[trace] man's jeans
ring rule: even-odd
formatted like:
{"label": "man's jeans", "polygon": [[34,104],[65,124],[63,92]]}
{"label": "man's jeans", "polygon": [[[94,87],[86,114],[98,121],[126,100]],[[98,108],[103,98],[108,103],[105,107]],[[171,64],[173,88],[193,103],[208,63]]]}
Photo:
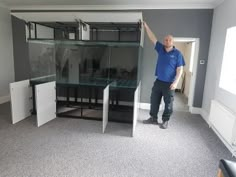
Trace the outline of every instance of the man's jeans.
{"label": "man's jeans", "polygon": [[168,121],[173,111],[173,107],[174,95],[175,91],[174,90],[170,90],[170,85],[173,83],[168,82],[164,82],[157,79],[154,83],[154,84],[152,88],[151,99],[151,103],[150,116],[157,119],[158,118],[157,116],[159,111],[159,107],[161,102],[162,97],[164,98],[165,106],[165,108],[162,116],[162,120],[164,121]]}

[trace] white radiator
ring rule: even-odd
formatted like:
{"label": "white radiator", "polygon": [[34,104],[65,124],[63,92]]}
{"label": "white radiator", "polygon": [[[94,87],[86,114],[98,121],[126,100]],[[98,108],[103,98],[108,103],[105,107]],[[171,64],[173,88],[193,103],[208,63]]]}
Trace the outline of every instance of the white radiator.
{"label": "white radiator", "polygon": [[209,121],[210,125],[223,142],[229,149],[233,154],[234,155],[235,155],[236,149],[236,117],[235,113],[234,113],[219,102],[215,100],[212,100],[211,105],[210,113],[209,117]]}

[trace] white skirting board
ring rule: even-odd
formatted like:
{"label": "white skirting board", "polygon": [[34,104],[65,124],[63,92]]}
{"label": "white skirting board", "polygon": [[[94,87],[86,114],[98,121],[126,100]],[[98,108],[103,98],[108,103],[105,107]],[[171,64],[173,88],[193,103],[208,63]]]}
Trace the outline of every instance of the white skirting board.
{"label": "white skirting board", "polygon": [[201,114],[200,114],[204,120],[205,120],[208,125],[209,125],[209,114],[206,110],[202,109],[201,110]]}
{"label": "white skirting board", "polygon": [[10,101],[10,95],[5,95],[7,96],[1,96],[0,99],[0,104],[2,104]]}
{"label": "white skirting board", "polygon": [[[150,110],[150,108],[151,104],[149,103],[139,103],[139,108],[142,109],[146,110]],[[164,110],[164,103],[161,103],[159,111],[160,109],[160,111]]]}
{"label": "white skirting board", "polygon": [[202,110],[201,108],[194,107],[190,107],[189,110],[190,113],[193,114],[201,114]]}
{"label": "white skirting board", "polygon": [[149,110],[150,110],[150,103],[140,103],[139,106],[140,109]]}
{"label": "white skirting board", "polygon": [[[202,108],[192,107],[190,107],[189,112],[191,112],[193,114],[198,114],[202,115]],[[139,106],[140,109],[146,110],[150,110],[150,108],[151,104],[149,103],[140,103]],[[164,110],[164,102],[162,102],[160,106],[159,112],[160,111]],[[205,114],[204,115],[205,117]]]}

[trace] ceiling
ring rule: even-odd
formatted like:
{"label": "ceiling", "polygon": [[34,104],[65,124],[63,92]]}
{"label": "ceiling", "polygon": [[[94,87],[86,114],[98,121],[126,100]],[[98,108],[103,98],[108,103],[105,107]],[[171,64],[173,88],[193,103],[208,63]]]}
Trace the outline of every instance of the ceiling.
{"label": "ceiling", "polygon": [[0,5],[3,6],[8,7],[13,10],[63,10],[67,9],[72,10],[98,10],[131,9],[187,9],[214,8],[225,0],[0,0]]}

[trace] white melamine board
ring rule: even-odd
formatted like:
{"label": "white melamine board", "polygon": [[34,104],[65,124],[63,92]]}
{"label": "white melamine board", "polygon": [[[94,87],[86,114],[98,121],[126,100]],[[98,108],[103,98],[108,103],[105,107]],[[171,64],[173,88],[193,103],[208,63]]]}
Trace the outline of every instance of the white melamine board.
{"label": "white melamine board", "polygon": [[135,91],[134,98],[134,102],[133,117],[133,123],[132,136],[134,136],[135,131],[138,118],[139,110],[140,94],[141,83],[139,83],[139,84]]}
{"label": "white melamine board", "polygon": [[13,82],[15,83],[10,83],[10,87],[11,105],[12,119],[12,123],[14,124],[22,120],[31,115],[32,103],[32,90],[30,86],[29,80],[23,80],[25,81]]}
{"label": "white melamine board", "polygon": [[87,23],[85,29],[83,26],[82,29],[82,40],[90,40],[90,27]]}
{"label": "white melamine board", "polygon": [[54,82],[50,82],[42,84],[36,85],[36,92],[35,90],[36,98],[37,116],[37,125],[38,127],[56,118],[56,91],[55,87],[56,85],[55,80]]}
{"label": "white melamine board", "polygon": [[11,14],[17,17],[26,21],[48,22],[53,22],[57,21],[64,22],[70,22],[75,21],[75,19],[79,20],[80,19],[86,22],[137,22],[142,19],[142,12],[19,12],[13,12]]}
{"label": "white melamine board", "polygon": [[109,85],[104,89],[103,94],[103,133],[104,133],[108,122],[108,118],[109,106]]}

